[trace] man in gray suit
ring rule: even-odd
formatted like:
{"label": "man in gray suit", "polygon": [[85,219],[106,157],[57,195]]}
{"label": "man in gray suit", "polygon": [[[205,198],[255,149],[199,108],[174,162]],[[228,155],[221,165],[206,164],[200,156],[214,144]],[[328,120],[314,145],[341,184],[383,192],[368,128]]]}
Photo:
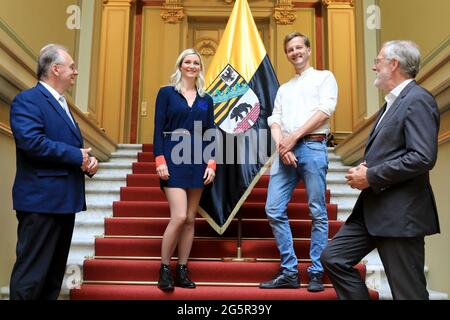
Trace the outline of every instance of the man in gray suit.
{"label": "man in gray suit", "polygon": [[384,44],[374,64],[373,69],[377,75],[375,86],[389,93],[385,98],[386,102],[380,111],[366,146],[363,163],[349,170],[346,176],[348,185],[362,191],[349,218],[321,255],[322,264],[327,272],[340,299],[369,299],[368,289],[354,266],[366,255],[376,248],[383,264],[394,299],[428,299],[424,269],[424,236],[440,232],[436,206],[429,178],[429,172],[434,166],[437,156],[437,139],[439,128],[439,111],[435,100],[431,94],[417,84],[414,79],[419,70],[420,60],[420,53],[416,45],[409,41],[391,41]]}

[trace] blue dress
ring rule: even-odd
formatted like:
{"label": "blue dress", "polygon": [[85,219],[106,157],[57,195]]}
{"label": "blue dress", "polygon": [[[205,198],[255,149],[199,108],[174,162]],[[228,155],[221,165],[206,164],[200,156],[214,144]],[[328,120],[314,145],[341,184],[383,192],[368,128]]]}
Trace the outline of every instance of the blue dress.
{"label": "blue dress", "polygon": [[[175,90],[174,86],[166,86],[159,89],[156,101],[154,136],[154,155],[157,156],[163,155],[166,161],[170,175],[168,180],[160,180],[161,188],[165,187],[188,188],[204,188],[204,183],[203,178],[208,160],[214,157],[214,151],[211,152],[211,156],[204,158],[203,154],[205,149],[212,141],[203,141],[203,135],[207,129],[214,129],[213,101],[211,97],[206,94],[201,98],[198,93],[191,108],[184,96]],[[207,150],[212,150],[209,146]]]}

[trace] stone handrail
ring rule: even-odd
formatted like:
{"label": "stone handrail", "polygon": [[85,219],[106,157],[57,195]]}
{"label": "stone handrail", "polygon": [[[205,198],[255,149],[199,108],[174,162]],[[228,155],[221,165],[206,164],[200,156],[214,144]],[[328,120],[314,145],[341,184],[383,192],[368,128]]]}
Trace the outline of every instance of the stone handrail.
{"label": "stone handrail", "polygon": [[[36,57],[33,57],[32,51],[27,49],[26,45],[10,36],[4,29],[0,28],[0,99],[4,104],[9,105],[16,94],[25,89],[35,86],[37,82],[35,73]],[[85,147],[92,147],[93,153],[100,161],[104,161],[108,160],[112,152],[116,150],[117,146],[113,140],[99,127],[95,120],[89,117],[89,113],[85,113],[75,106],[72,97],[68,95],[68,103],[72,113],[79,125],[85,141]],[[13,137],[12,136],[8,120],[0,115],[0,133]]]}

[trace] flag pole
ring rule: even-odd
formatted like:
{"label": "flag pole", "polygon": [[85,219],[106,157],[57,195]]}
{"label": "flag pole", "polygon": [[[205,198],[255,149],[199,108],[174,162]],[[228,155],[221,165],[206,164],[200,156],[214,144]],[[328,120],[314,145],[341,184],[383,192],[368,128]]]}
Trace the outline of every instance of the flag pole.
{"label": "flag pole", "polygon": [[258,260],[255,258],[246,258],[242,257],[242,219],[240,215],[238,216],[237,237],[237,250],[236,257],[228,257],[222,258],[222,261],[227,262],[255,262]]}

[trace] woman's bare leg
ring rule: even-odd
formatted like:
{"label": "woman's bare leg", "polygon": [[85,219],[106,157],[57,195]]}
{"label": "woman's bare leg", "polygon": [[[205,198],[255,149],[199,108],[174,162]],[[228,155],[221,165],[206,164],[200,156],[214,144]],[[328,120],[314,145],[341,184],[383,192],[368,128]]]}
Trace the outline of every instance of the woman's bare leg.
{"label": "woman's bare leg", "polygon": [[164,188],[166,196],[168,200],[170,209],[170,221],[166,228],[163,236],[161,252],[161,263],[165,264],[169,264],[176,246],[179,241],[183,229],[187,219],[188,203],[188,194],[186,190],[179,188]]}
{"label": "woman's bare leg", "polygon": [[181,234],[178,240],[178,264],[186,264],[189,257],[193,241],[194,236],[194,232],[195,218],[197,214],[199,204],[203,189],[199,188],[193,189],[187,189],[187,217],[182,229]]}

